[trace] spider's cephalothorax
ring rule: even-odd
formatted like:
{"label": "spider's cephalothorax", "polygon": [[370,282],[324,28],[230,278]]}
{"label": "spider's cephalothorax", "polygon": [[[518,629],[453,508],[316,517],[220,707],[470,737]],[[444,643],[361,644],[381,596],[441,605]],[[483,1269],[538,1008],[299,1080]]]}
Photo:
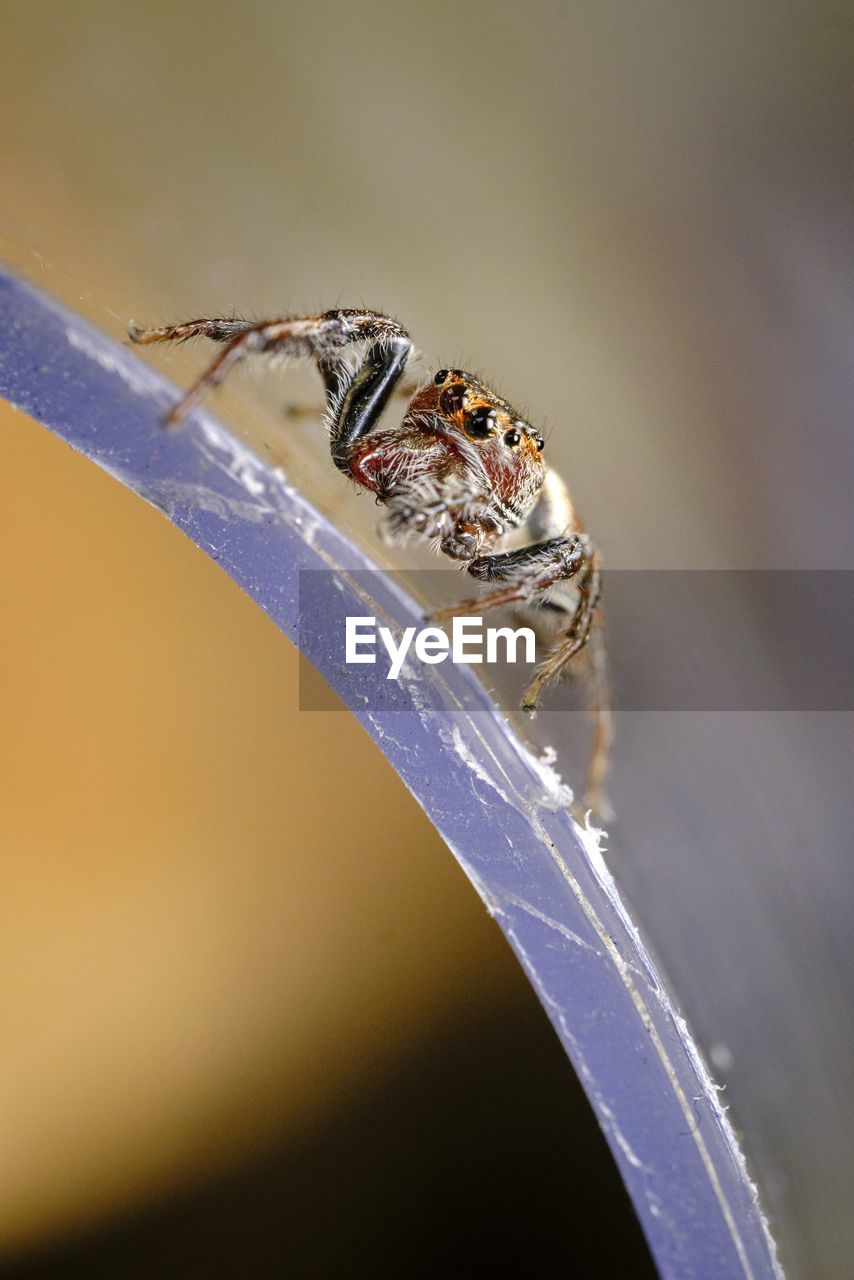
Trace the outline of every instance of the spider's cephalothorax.
{"label": "spider's cephalothorax", "polygon": [[417,391],[400,425],[365,435],[347,449],[346,470],[361,484],[376,493],[389,510],[383,526],[389,535],[414,533],[437,541],[442,552],[455,559],[469,563],[503,534],[521,524],[533,506],[544,480],[543,437],[509,406],[470,374],[459,370],[440,370],[431,381]]}
{"label": "spider's cephalothorax", "polygon": [[[549,600],[551,611],[564,617],[556,644],[537,669],[523,697],[523,708],[533,714],[544,686],[561,675],[594,635],[596,643],[589,646],[597,713],[597,736],[588,779],[590,801],[600,810],[599,785],[606,766],[610,727],[604,703],[604,661],[601,638],[594,624],[601,589],[597,553],[582,531],[562,481],[543,464],[544,437],[502,398],[471,374],[457,369],[442,369],[416,390],[400,424],[381,428],[378,420],[393,393],[402,389],[402,376],[413,346],[407,332],[392,318],[374,311],[338,309],[319,316],[250,323],[234,319],[202,319],[156,329],[130,329],[131,340],[142,344],[204,336],[225,345],[203,375],[170,414],[167,423],[175,426],[238,361],[252,352],[313,358],[325,383],[327,421],[334,464],[385,505],[384,532],[389,538],[415,536],[432,541],[476,579],[497,585],[489,594],[442,612],[440,618],[502,605],[528,605]],[[502,538],[520,528],[530,541],[518,549],[500,550]],[[573,595],[553,590],[570,583]]]}

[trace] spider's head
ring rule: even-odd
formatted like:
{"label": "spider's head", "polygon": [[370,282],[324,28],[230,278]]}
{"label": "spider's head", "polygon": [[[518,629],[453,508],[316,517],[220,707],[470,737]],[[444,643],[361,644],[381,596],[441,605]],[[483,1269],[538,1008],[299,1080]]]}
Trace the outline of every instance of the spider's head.
{"label": "spider's head", "polygon": [[544,448],[543,436],[505,401],[473,375],[465,371],[442,369],[436,373],[431,384],[422,391],[421,396],[431,401],[430,408],[447,429],[489,449],[504,466],[532,466],[538,471],[542,469],[540,457]]}
{"label": "spider's head", "polygon": [[470,513],[479,504],[495,527],[516,528],[531,509],[542,486],[546,470],[543,458],[544,441],[540,433],[507,402],[469,372],[444,368],[419,389],[409,406],[404,422],[407,433],[407,447],[423,459],[422,470],[431,471],[431,482],[440,486],[447,509],[454,509],[456,503],[446,496],[449,489],[461,496],[456,505]]}
{"label": "spider's head", "polygon": [[523,418],[511,405],[472,374],[458,369],[442,369],[422,388],[411,407],[436,424],[442,435],[455,449],[463,468],[474,468],[488,479],[489,489],[499,503],[511,523],[516,523],[530,508],[542,484],[545,472],[543,457],[544,441],[540,432]]}

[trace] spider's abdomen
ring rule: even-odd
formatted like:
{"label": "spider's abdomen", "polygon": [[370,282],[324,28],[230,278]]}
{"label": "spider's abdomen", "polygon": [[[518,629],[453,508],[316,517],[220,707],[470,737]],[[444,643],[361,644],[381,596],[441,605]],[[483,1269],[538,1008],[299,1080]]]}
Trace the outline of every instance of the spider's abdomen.
{"label": "spider's abdomen", "polygon": [[502,515],[502,523],[508,528],[515,528],[523,522],[533,507],[543,482],[545,470],[541,456],[527,449],[521,450],[509,462],[498,448],[483,449],[483,465],[490,477],[493,500]]}

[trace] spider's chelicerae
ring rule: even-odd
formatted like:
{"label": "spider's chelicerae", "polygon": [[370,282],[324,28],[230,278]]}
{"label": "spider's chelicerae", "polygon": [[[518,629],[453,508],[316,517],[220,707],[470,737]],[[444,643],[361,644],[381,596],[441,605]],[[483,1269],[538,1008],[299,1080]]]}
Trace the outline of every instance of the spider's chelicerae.
{"label": "spider's chelicerae", "polygon": [[[533,715],[545,686],[560,677],[583,653],[588,662],[596,730],[587,783],[587,802],[601,811],[604,803],[599,790],[606,766],[611,729],[605,702],[604,650],[596,616],[601,590],[598,555],[577,519],[565,485],[544,463],[544,440],[539,431],[477,377],[458,369],[442,369],[415,390],[400,425],[379,427],[380,416],[392,394],[403,389],[402,375],[413,348],[409,335],[393,318],[370,310],[336,309],[319,316],[248,323],[237,319],[201,319],[159,328],[129,330],[132,341],[143,344],[206,337],[223,345],[221,352],[168,416],[168,425],[177,425],[239,361],[253,353],[313,358],[325,384],[327,418],[333,463],[387,508],[383,531],[392,538],[413,535],[431,541],[481,583],[497,584],[493,592],[437,614],[439,619],[502,605],[545,605],[559,622],[555,644],[536,670],[522,700],[523,709]],[[502,539],[518,528],[529,541],[519,548],[501,550]]]}

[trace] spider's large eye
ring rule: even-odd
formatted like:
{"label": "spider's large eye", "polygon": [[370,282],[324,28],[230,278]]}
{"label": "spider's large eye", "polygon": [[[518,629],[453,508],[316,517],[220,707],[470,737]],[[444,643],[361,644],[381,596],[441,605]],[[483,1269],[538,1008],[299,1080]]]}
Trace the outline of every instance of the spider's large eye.
{"label": "spider's large eye", "polygon": [[495,411],[486,405],[481,405],[474,408],[467,413],[465,419],[465,427],[466,433],[473,437],[483,439],[488,437],[494,432],[496,416]]}
{"label": "spider's large eye", "polygon": [[464,408],[468,394],[468,388],[463,383],[454,383],[443,391],[440,396],[439,404],[443,413],[452,415]]}

